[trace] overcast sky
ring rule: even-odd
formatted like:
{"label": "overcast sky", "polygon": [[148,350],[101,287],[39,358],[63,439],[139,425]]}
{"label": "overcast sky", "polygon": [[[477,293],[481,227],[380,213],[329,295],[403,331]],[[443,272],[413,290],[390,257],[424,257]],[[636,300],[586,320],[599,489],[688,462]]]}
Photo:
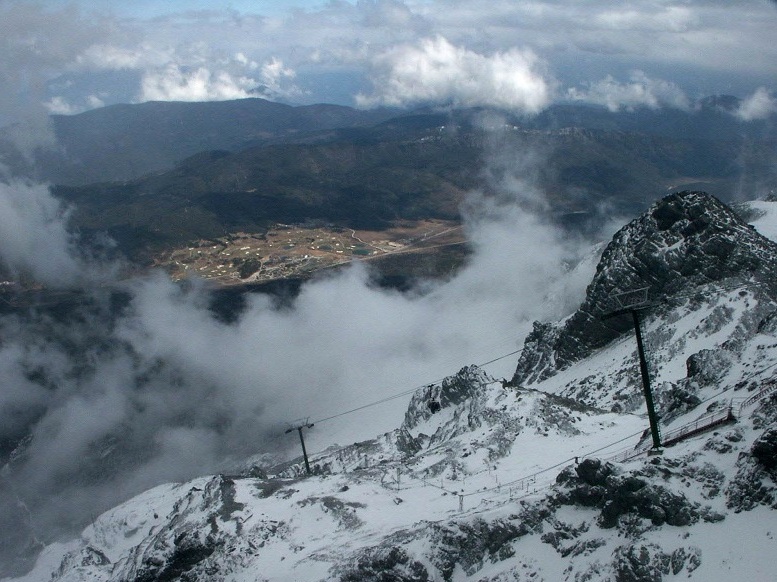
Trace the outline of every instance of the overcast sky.
{"label": "overcast sky", "polygon": [[294,104],[327,102],[368,107],[381,105],[410,106],[421,104],[491,105],[531,114],[554,102],[571,99],[596,103],[615,109],[641,106],[688,108],[696,98],[722,92],[750,99],[746,115],[757,117],[774,110],[777,73],[777,3],[771,0],[638,0],[631,2],[608,0],[351,0],[234,0],[226,3],[213,0],[140,1],[82,0],[76,2],[0,0],[0,100],[1,122],[40,112],[74,113],[112,103],[134,103],[152,100],[204,101],[258,96]]}

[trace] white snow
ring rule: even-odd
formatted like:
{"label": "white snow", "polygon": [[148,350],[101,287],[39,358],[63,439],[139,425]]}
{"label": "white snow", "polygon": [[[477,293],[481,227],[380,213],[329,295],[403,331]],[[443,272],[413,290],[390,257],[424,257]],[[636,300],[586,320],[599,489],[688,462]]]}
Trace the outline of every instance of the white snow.
{"label": "white snow", "polygon": [[755,227],[758,232],[767,238],[777,242],[777,202],[761,200],[746,202],[747,206],[756,212],[759,216],[749,223]]}

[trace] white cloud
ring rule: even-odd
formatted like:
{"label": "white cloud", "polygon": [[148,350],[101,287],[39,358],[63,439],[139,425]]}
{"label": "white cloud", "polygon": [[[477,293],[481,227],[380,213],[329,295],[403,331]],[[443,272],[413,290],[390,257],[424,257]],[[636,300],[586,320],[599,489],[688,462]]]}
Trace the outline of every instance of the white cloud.
{"label": "white cloud", "polygon": [[214,65],[184,66],[177,63],[170,63],[163,67],[150,69],[144,73],[141,80],[141,89],[137,101],[213,101],[245,98],[255,96],[261,96],[273,99],[291,98],[302,93],[290,80],[296,76],[294,70],[285,66],[279,58],[273,58],[261,65],[249,59],[242,53],[238,53],[234,59],[215,62]]}
{"label": "white cloud", "polygon": [[[0,126],[20,122],[26,125],[13,136],[17,147],[23,155],[30,157],[36,149],[53,145],[53,136],[47,123],[47,106],[46,83],[54,79],[74,61],[79,53],[92,44],[101,40],[108,32],[94,19],[84,18],[78,10],[72,5],[59,9],[47,9],[40,3],[0,1],[0,100]],[[56,109],[66,107],[63,101],[47,103]]]}
{"label": "white cloud", "polygon": [[80,112],[80,109],[67,102],[62,96],[54,96],[49,101],[43,104],[49,112],[49,113],[54,114],[68,115]]}
{"label": "white cloud", "polygon": [[150,66],[161,66],[171,61],[175,57],[169,49],[164,50],[156,48],[149,43],[144,42],[132,47],[125,47],[104,43],[92,45],[77,56],[76,65],[81,68],[101,70],[115,70],[138,69]]}
{"label": "white cloud", "polygon": [[[552,98],[554,77],[578,87],[576,95],[606,91],[612,98],[598,97],[603,104],[684,106],[684,97],[661,95],[655,86],[605,79],[588,87],[577,85],[629,67],[675,82],[689,94],[732,91],[726,83],[746,77],[751,86],[766,85],[774,75],[777,47],[771,40],[777,21],[777,11],[767,3],[742,3],[734,7],[722,2],[637,0],[626,5],[610,0],[588,4],[543,0],[527,3],[504,0],[373,0],[361,2],[322,2],[320,7],[269,16],[231,10],[192,11],[149,18],[96,17],[97,12],[48,11],[16,2],[0,6],[0,41],[5,63],[0,63],[0,76],[9,79],[7,88],[25,87],[0,94],[1,112],[17,113],[23,104],[33,103],[44,112],[43,102],[62,112],[65,103],[51,101],[57,95],[78,108],[89,107],[88,94],[111,95],[110,102],[143,99],[145,91],[157,98],[227,98],[257,93],[270,98],[303,101],[307,94],[320,101],[335,95],[337,103],[344,103],[371,80],[376,84],[357,97],[359,105],[410,104],[425,101],[492,105],[534,112]],[[76,86],[27,98],[24,79],[51,81],[64,72],[76,76]],[[49,44],[25,42],[31,38],[53,40]],[[273,69],[273,60],[283,63],[281,70]],[[128,73],[111,76],[105,71]]]}
{"label": "white cloud", "polygon": [[571,100],[603,105],[611,111],[626,110],[632,110],[639,107],[647,107],[653,109],[664,107],[686,110],[690,107],[689,99],[678,85],[661,79],[651,79],[643,71],[633,71],[630,77],[630,82],[620,83],[610,75],[599,81],[587,84],[585,89],[571,88],[567,90],[567,97]]}
{"label": "white cloud", "polygon": [[642,7],[642,10],[632,8],[629,4],[616,9],[606,10],[595,16],[595,23],[606,29],[654,32],[658,31],[681,32],[687,31],[698,23],[698,18],[692,9],[687,7],[673,6],[661,7],[654,11]]}
{"label": "white cloud", "polygon": [[373,80],[374,93],[370,95],[359,95],[356,100],[360,106],[384,105],[399,106],[417,103],[438,103],[460,106],[491,106],[536,114],[549,104],[552,92],[551,85],[540,72],[542,65],[539,58],[530,50],[511,49],[489,55],[480,54],[463,47],[455,46],[443,37],[437,36],[412,45],[397,46],[374,58],[372,63],[375,73]]}
{"label": "white cloud", "polygon": [[101,278],[100,269],[83,257],[77,246],[77,239],[67,230],[68,212],[50,193],[46,186],[16,182],[10,184],[0,183],[0,262],[13,272],[24,274],[43,284],[55,287],[69,287]]}
{"label": "white cloud", "polygon": [[[24,321],[0,316],[0,381],[12,388],[0,397],[0,413],[0,438],[16,435],[35,418],[34,438],[11,476],[50,533],[57,524],[88,516],[152,485],[223,469],[231,457],[297,446],[291,437],[278,442],[282,422],[311,414],[314,420],[454,372],[467,363],[483,362],[516,349],[534,319],[553,319],[581,301],[587,276],[570,287],[565,284],[568,263],[574,263],[582,246],[526,211],[542,205],[533,179],[544,156],[528,154],[523,144],[502,140],[492,145],[499,158],[490,162],[486,177],[499,197],[471,196],[467,214],[467,234],[475,249],[471,261],[447,281],[426,287],[425,293],[397,293],[371,285],[364,264],[306,284],[293,305],[279,309],[267,295],[251,295],[238,319],[230,324],[213,317],[203,285],[175,285],[162,273],[121,285],[130,302],[118,312],[100,308],[77,310],[68,325],[29,313]],[[72,257],[73,240],[67,233],[61,209],[42,186],[0,189],[0,250],[25,266],[39,261],[44,273],[71,273],[84,265]],[[343,422],[319,423],[309,435],[310,450],[366,438],[401,423],[402,403],[398,401]],[[110,453],[115,479],[89,486],[71,476],[83,474],[97,461],[86,452],[101,450],[106,443],[118,443]],[[499,363],[504,375],[511,373],[514,363],[507,359]]]}
{"label": "white cloud", "polygon": [[90,108],[97,108],[102,107],[106,104],[101,97],[97,95],[87,95],[87,103]]}
{"label": "white cloud", "polygon": [[773,114],[777,113],[777,98],[773,97],[765,87],[760,87],[751,95],[742,101],[739,107],[734,114],[743,121],[750,121],[754,120],[765,119]]}
{"label": "white cloud", "polygon": [[261,80],[264,87],[264,93],[269,96],[293,97],[301,93],[295,85],[284,86],[284,80],[289,79],[293,79],[296,75],[294,70],[284,66],[284,64],[280,59],[273,57],[270,61],[264,64],[261,68]]}
{"label": "white cloud", "polygon": [[199,67],[192,70],[186,70],[178,65],[170,64],[162,69],[145,73],[141,82],[140,101],[211,101],[246,98],[250,96],[252,92],[257,86],[257,82],[249,77],[234,77],[226,71],[219,71],[213,72],[205,67]]}

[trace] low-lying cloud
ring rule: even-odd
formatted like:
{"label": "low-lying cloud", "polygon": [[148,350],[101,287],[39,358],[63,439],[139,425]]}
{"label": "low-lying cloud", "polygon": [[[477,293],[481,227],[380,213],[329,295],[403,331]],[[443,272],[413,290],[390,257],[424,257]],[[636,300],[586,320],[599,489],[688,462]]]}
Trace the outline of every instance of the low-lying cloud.
{"label": "low-lying cloud", "polygon": [[137,101],[177,101],[196,102],[240,99],[259,96],[274,99],[287,99],[302,93],[291,81],[295,76],[295,72],[278,59],[274,58],[261,65],[247,58],[240,52],[231,63],[231,70],[222,69],[212,70],[204,66],[188,67],[172,64],[146,72],[141,79],[141,89]]}
{"label": "low-lying cloud", "polygon": [[[203,283],[173,284],[161,272],[108,286],[86,287],[79,303],[55,316],[44,309],[0,317],[0,380],[14,389],[4,391],[0,408],[0,437],[13,441],[30,431],[31,441],[21,447],[8,475],[34,512],[37,526],[50,537],[155,484],[235,467],[239,460],[259,452],[295,456],[297,443],[283,436],[284,423],[304,416],[325,417],[456,372],[463,365],[485,361],[517,349],[534,319],[557,318],[579,303],[592,266],[570,286],[566,275],[588,247],[567,237],[534,212],[540,192],[532,190],[530,165],[542,159],[526,158],[521,145],[502,140],[493,145],[502,158],[484,175],[501,194],[495,197],[473,192],[468,202],[466,228],[474,252],[471,262],[446,282],[428,283],[406,294],[376,287],[363,263],[335,275],[305,284],[291,306],[279,306],[266,295],[252,295],[236,321],[224,322],[209,309],[209,293]],[[13,186],[18,199],[37,199],[43,210],[22,206],[16,211],[20,222],[40,221],[51,259],[38,252],[11,252],[0,244],[3,260],[52,283],[74,281],[75,271],[93,269],[64,227],[66,216],[45,195],[44,186]],[[403,404],[397,400],[396,406],[316,425],[308,434],[310,450],[367,438],[401,423]]]}
{"label": "low-lying cloud", "polygon": [[553,83],[544,77],[542,61],[531,50],[514,48],[489,54],[481,54],[460,46],[456,46],[441,36],[422,40],[416,44],[394,47],[372,59],[373,72],[372,77],[373,91],[371,95],[357,95],[357,104],[363,107],[378,105],[403,106],[414,104],[447,104],[455,106],[487,106],[533,114],[545,108],[551,101]]}
{"label": "low-lying cloud", "polygon": [[605,106],[611,111],[630,110],[641,107],[656,109],[663,107],[685,110],[690,109],[690,101],[683,91],[674,83],[660,79],[649,78],[643,71],[632,71],[628,82],[620,82],[609,75],[601,80],[586,84],[584,88],[570,88],[567,92],[567,97],[572,100]]}
{"label": "low-lying cloud", "polygon": [[750,121],[766,119],[777,112],[777,99],[764,87],[760,87],[751,95],[745,98],[734,112],[735,116],[744,121]]}
{"label": "low-lying cloud", "polygon": [[0,184],[0,264],[17,277],[28,277],[49,287],[66,288],[92,284],[113,276],[115,264],[108,266],[92,261],[78,245],[78,238],[66,228],[69,212],[59,201],[52,196],[47,186],[30,184],[23,181]]}

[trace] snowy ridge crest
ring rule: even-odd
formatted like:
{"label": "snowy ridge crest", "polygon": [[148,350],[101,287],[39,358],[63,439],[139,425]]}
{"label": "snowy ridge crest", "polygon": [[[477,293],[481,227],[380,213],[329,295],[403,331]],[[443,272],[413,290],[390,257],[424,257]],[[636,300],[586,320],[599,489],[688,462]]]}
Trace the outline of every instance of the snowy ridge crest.
{"label": "snowy ridge crest", "polygon": [[726,205],[707,193],[686,191],[670,195],[657,202],[650,209],[617,232],[604,251],[583,303],[575,313],[560,324],[536,324],[527,338],[512,381],[516,385],[525,385],[546,379],[615,340],[632,325],[627,317],[604,322],[601,317],[612,308],[612,297],[617,293],[648,287],[651,301],[666,301],[695,289],[704,294],[706,285],[723,284],[728,287],[749,282],[759,282],[769,297],[777,297],[777,244],[762,236]]}

